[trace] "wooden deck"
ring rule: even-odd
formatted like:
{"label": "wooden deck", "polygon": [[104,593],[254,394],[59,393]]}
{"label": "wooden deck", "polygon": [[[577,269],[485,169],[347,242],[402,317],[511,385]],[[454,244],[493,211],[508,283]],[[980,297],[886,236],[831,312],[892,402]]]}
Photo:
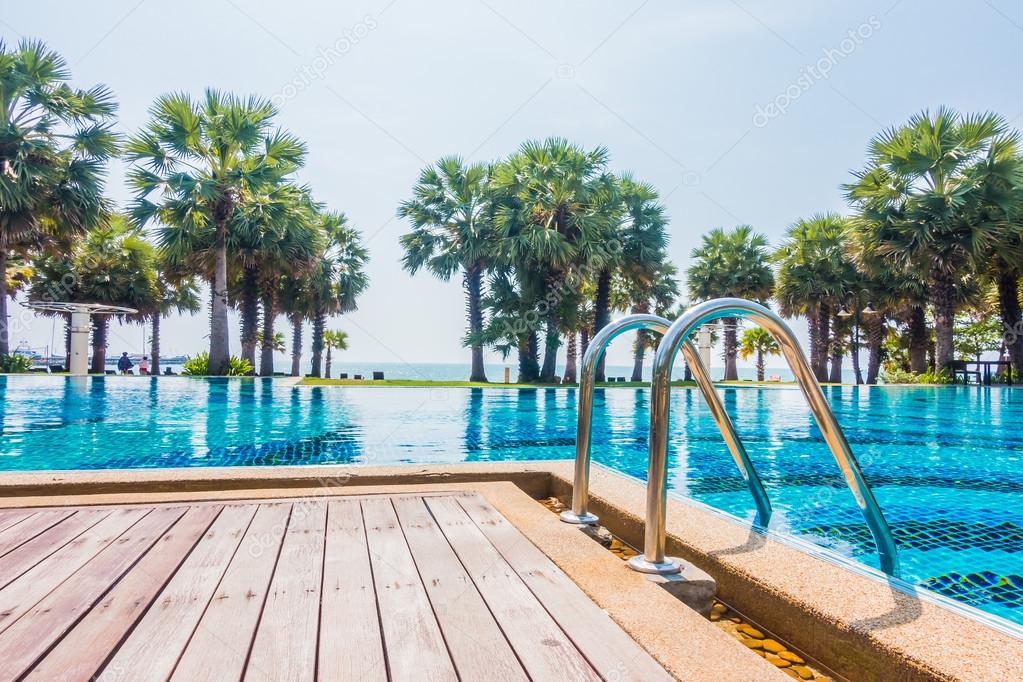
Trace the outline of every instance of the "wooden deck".
{"label": "wooden deck", "polygon": [[222,503],[0,510],[0,680],[477,680],[670,680],[665,671],[530,542],[478,494],[454,493],[433,495],[343,497]]}

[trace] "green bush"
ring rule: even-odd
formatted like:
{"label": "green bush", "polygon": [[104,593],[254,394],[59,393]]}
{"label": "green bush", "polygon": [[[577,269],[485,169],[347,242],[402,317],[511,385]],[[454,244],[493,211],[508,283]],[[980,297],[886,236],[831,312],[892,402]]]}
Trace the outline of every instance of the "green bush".
{"label": "green bush", "polygon": [[881,377],[882,381],[886,384],[950,384],[954,382],[951,375],[947,370],[927,371],[920,374],[916,374],[896,368],[887,368],[882,372]]}
{"label": "green bush", "polygon": [[881,380],[886,384],[914,384],[918,383],[918,375],[911,372],[902,370],[896,367],[890,367],[882,371],[881,376]]}
{"label": "green bush", "polygon": [[925,384],[949,384],[953,383],[953,376],[945,369],[938,370],[929,370],[919,375],[918,379],[918,383]]}
{"label": "green bush", "polygon": [[[183,364],[183,374],[193,376],[204,376],[209,374],[209,361],[208,352],[203,352],[194,356],[188,356]],[[229,361],[227,376],[245,376],[253,373],[253,367],[247,360],[239,358],[235,356],[230,356]]]}
{"label": "green bush", "polygon": [[17,354],[0,356],[0,372],[5,373],[23,373],[28,372],[32,365],[32,358]]}

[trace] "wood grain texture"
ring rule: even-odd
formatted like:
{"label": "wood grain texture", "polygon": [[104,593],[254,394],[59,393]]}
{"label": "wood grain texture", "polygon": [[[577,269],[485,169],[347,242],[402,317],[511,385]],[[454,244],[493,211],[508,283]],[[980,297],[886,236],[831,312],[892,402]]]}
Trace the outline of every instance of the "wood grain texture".
{"label": "wood grain texture", "polygon": [[0,679],[16,679],[30,668],[32,664],[71,628],[135,562],[155,544],[158,540],[183,514],[184,510],[162,509],[148,514],[45,597],[0,635]]}
{"label": "wood grain texture", "polygon": [[526,674],[480,593],[428,510],[422,497],[394,497],[393,502],[400,524],[413,555],[459,676],[463,679],[512,680],[528,680]]}
{"label": "wood grain texture", "polygon": [[320,622],[320,645],[318,655],[318,676],[321,682],[338,682],[350,680],[387,681],[387,666],[376,603],[376,596],[360,500],[333,500],[329,502]]}
{"label": "wood grain texture", "polygon": [[204,506],[187,510],[184,515],[133,568],[121,581],[117,583],[29,673],[28,679],[41,681],[60,680],[91,680],[110,654],[124,638],[209,528],[222,507]]}
{"label": "wood grain texture", "polygon": [[327,506],[326,501],[307,501],[293,506],[272,582],[269,590],[244,677],[250,682],[265,680],[277,682],[312,680],[315,674],[319,623],[319,609]]}
{"label": "wood grain texture", "polygon": [[[208,680],[241,679],[264,604],[270,581],[275,569],[282,539],[286,530],[291,509],[291,504],[264,504],[259,506],[248,529],[213,598],[199,622],[193,635],[171,678],[183,682]],[[216,667],[208,664],[213,658],[217,661]]]}
{"label": "wood grain texture", "polygon": [[599,676],[577,650],[559,625],[547,612],[501,555],[480,531],[453,497],[427,499],[428,507],[492,612],[495,619],[518,654],[525,669],[533,679],[545,679],[600,680]]}
{"label": "wood grain texture", "polygon": [[604,679],[639,680],[668,680],[672,679],[654,659],[631,639],[626,633],[541,551],[479,495],[457,497],[460,505],[481,531],[491,542],[550,614],[560,623],[567,626],[566,632],[575,645]]}
{"label": "wood grain texture", "polygon": [[[99,674],[113,680],[130,679],[167,679],[171,674],[215,591],[255,512],[255,505],[225,507],[108,663]],[[227,631],[221,634],[226,642],[233,634]]]}
{"label": "wood grain texture", "polygon": [[456,680],[457,676],[427,594],[389,498],[362,500],[362,507],[389,669],[392,679]]}
{"label": "wood grain texture", "polygon": [[457,493],[245,501],[228,503],[160,504],[10,511],[0,514],[0,540],[7,536],[10,550],[0,558],[0,644],[0,680],[241,680],[451,680],[604,679],[663,680],[666,673],[545,556],[481,497]]}

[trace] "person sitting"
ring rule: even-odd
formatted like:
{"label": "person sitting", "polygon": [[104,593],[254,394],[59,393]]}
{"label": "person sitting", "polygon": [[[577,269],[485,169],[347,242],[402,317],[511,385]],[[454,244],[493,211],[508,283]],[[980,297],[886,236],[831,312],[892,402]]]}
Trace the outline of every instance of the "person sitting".
{"label": "person sitting", "polygon": [[147,356],[143,356],[139,364],[139,371],[140,375],[145,376],[150,374],[149,364]]}
{"label": "person sitting", "polygon": [[131,367],[133,367],[133,364],[129,357],[127,352],[123,352],[117,363],[117,367],[120,372],[125,375],[131,374]]}

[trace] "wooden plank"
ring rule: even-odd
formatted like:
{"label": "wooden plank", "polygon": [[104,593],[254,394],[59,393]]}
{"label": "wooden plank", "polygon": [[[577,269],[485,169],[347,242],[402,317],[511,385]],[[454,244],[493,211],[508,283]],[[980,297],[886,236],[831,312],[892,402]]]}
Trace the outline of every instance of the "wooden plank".
{"label": "wooden plank", "polygon": [[320,592],[321,588],[327,506],[326,501],[319,500],[294,504],[253,645],[245,676],[247,681],[264,680],[313,680],[316,672]]}
{"label": "wooden plank", "polygon": [[209,528],[220,511],[221,507],[202,506],[189,509],[185,514],[127,574],[78,623],[31,671],[27,679],[40,681],[59,680],[91,680],[113,650],[131,629]]}
{"label": "wooden plank", "polygon": [[[129,674],[134,679],[167,679],[172,672],[223,576],[256,510],[252,505],[225,507],[143,616],[124,642],[98,675],[101,680],[107,673],[114,679],[121,679],[122,674]],[[222,634],[225,642],[234,635],[230,631]]]}
{"label": "wooden plank", "polygon": [[565,630],[576,646],[603,677],[611,677],[648,680],[672,680],[662,667],[626,633],[541,551],[527,539],[483,498],[477,494],[458,496],[459,503],[478,528],[492,543],[549,612]]}
{"label": "wooden plank", "polygon": [[319,598],[323,577],[323,539],[326,528],[326,501],[319,500],[294,504],[270,586],[246,674],[246,680],[312,680],[316,673],[316,643],[319,630]]}
{"label": "wooden plank", "polygon": [[0,534],[11,527],[35,515],[37,511],[26,509],[10,509],[0,511]]}
{"label": "wooden plank", "polygon": [[0,679],[16,679],[30,668],[32,664],[72,627],[76,621],[98,601],[103,595],[183,514],[183,509],[171,510],[159,509],[147,515],[117,539],[115,543],[109,545],[0,635]]}
{"label": "wooden plank", "polygon": [[456,680],[456,674],[424,586],[390,500],[386,498],[377,500],[366,499],[361,502],[385,646],[391,678],[397,680],[425,679],[434,680]]}
{"label": "wooden plank", "polygon": [[528,680],[526,674],[485,602],[428,510],[422,497],[396,497],[392,499],[400,524],[412,553],[457,671],[461,679],[514,680]]}
{"label": "wooden plank", "polygon": [[[268,591],[291,510],[291,504],[264,504],[259,506],[251,523],[211,602],[203,615],[174,672],[172,679],[186,681],[241,679]],[[211,660],[217,661],[215,666],[210,664]]]}
{"label": "wooden plank", "polygon": [[[26,520],[5,530],[0,536],[0,561],[4,566],[0,575],[0,587],[18,576],[12,573],[12,569],[7,556],[14,551],[30,541],[37,540],[34,545],[36,549],[31,552],[39,553],[48,549],[52,552],[57,550],[67,541],[74,537],[65,534],[67,529],[62,533],[51,534],[49,539],[45,540],[38,539],[40,535],[60,524],[73,514],[73,510],[58,512],[44,512],[37,514]],[[94,524],[103,516],[93,514]],[[60,537],[67,538],[61,541]],[[27,551],[21,554],[26,555]]]}
{"label": "wooden plank", "polygon": [[110,513],[97,512],[105,517],[17,578],[0,591],[0,632],[4,631],[54,589],[147,514],[148,510],[121,510]]}
{"label": "wooden plank", "polygon": [[529,675],[534,679],[600,680],[598,676],[567,636],[493,546],[470,519],[454,497],[429,498],[426,503],[437,522],[491,610]]}
{"label": "wooden plank", "polygon": [[360,502],[352,499],[342,499],[329,502],[328,510],[319,639],[318,678],[321,682],[354,680],[387,681],[386,659],[376,604],[376,597]]}

